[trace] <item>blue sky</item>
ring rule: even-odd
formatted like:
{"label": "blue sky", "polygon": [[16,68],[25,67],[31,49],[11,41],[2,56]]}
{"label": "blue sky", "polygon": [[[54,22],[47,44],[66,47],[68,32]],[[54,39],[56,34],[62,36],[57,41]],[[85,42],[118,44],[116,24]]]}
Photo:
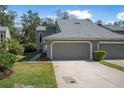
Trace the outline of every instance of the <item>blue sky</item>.
{"label": "blue sky", "polygon": [[37,11],[42,19],[44,17],[50,17],[48,16],[55,17],[56,13],[56,10],[61,9],[63,11],[69,11],[69,13],[74,14],[78,16],[80,17],[78,18],[83,18],[80,16],[84,16],[84,18],[87,17],[94,21],[98,20],[99,19],[103,20],[103,22],[106,22],[113,21],[121,19],[123,20],[124,18],[124,6],[119,5],[117,6],[118,5],[113,6],[113,5],[108,6],[104,5],[105,6],[98,5],[100,6],[96,5],[88,5],[90,6],[84,5],[79,5],[81,6],[77,5],[10,5],[9,8],[11,10],[16,11],[19,16],[20,16],[28,10],[31,9],[29,10]]}

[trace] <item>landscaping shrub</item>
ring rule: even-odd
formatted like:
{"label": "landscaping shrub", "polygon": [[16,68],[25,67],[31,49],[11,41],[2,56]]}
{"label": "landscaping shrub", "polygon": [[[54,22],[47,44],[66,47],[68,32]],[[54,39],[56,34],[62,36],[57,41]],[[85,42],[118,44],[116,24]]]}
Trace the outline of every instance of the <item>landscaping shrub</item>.
{"label": "landscaping shrub", "polygon": [[5,51],[7,51],[16,55],[20,55],[24,54],[24,49],[23,45],[20,44],[17,40],[13,39],[7,39],[5,42],[4,46],[3,46]]}
{"label": "landscaping shrub", "polygon": [[5,43],[0,43],[0,51],[6,51]]}
{"label": "landscaping shrub", "polygon": [[16,56],[14,54],[6,52],[0,52],[0,72],[5,72],[7,70],[11,70],[12,67],[16,60]]}
{"label": "landscaping shrub", "polygon": [[24,47],[22,45],[18,45],[14,47],[9,49],[9,52],[15,54],[16,55],[20,55],[24,54]]}
{"label": "landscaping shrub", "polygon": [[24,53],[30,53],[36,51],[36,48],[35,44],[31,43],[27,43],[23,45],[24,49]]}
{"label": "landscaping shrub", "polygon": [[100,51],[94,51],[93,56],[95,61],[100,61],[104,59],[106,55],[106,52],[104,51],[98,50]]}

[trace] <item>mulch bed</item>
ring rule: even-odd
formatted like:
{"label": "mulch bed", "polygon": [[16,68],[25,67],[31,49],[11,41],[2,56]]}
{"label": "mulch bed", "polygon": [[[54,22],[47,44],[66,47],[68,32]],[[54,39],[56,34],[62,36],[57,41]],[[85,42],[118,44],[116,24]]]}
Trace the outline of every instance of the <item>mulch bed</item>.
{"label": "mulch bed", "polygon": [[37,61],[50,61],[49,57],[48,59],[47,57],[47,53],[42,53],[38,59],[37,57]]}
{"label": "mulch bed", "polygon": [[11,70],[5,70],[4,72],[0,72],[0,80],[2,80],[9,77],[9,76],[13,74],[13,71]]}

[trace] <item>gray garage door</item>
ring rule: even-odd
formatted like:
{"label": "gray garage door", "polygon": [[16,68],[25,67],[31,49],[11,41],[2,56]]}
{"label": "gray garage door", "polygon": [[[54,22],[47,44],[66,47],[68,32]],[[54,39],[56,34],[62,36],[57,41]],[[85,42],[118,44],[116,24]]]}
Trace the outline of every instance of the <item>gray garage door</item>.
{"label": "gray garage door", "polygon": [[90,59],[90,45],[87,43],[55,43],[53,46],[53,53],[52,51],[53,56],[53,60],[79,60],[86,59]]}
{"label": "gray garage door", "polygon": [[106,59],[124,59],[124,44],[100,44],[100,50],[102,50],[106,51],[107,55],[106,54]]}

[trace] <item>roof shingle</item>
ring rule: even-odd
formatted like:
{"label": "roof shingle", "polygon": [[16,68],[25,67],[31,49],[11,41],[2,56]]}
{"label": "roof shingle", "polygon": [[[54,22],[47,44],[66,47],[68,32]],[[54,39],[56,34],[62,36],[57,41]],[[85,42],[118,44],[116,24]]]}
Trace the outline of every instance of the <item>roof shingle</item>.
{"label": "roof shingle", "polygon": [[103,27],[110,29],[108,30],[117,31],[124,31],[124,27],[117,26],[113,25],[104,25]]}
{"label": "roof shingle", "polygon": [[[70,19],[66,20],[57,20],[57,23],[61,31],[61,32],[56,34],[45,37],[44,39],[45,39],[49,40],[47,39],[60,40],[66,40],[64,39],[73,40],[99,40],[103,39],[106,40],[110,39],[109,40],[113,39],[117,40],[116,39],[122,40],[123,39],[124,41],[124,36],[122,35],[117,34],[110,31],[102,27],[101,27],[94,23],[88,20],[71,19]],[[78,23],[80,24],[75,24]]]}

